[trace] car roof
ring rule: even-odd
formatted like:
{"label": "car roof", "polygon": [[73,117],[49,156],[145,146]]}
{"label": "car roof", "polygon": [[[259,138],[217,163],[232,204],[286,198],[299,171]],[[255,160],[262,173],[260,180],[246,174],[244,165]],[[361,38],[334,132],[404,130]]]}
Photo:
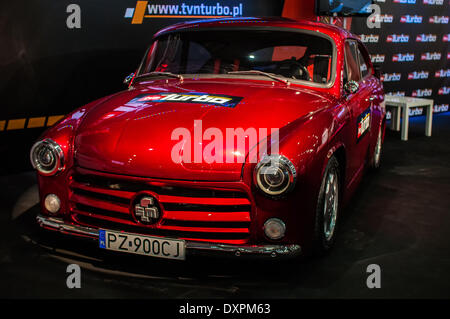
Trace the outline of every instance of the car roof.
{"label": "car roof", "polygon": [[303,29],[321,32],[333,37],[348,38],[358,38],[354,35],[345,29],[333,25],[306,19],[295,20],[281,17],[242,17],[240,18],[228,18],[208,19],[191,21],[178,23],[164,28],[155,34],[155,37],[167,33],[189,29],[206,28],[218,28],[222,27],[226,28],[241,27],[252,27],[254,26],[280,28],[278,27],[297,29]]}

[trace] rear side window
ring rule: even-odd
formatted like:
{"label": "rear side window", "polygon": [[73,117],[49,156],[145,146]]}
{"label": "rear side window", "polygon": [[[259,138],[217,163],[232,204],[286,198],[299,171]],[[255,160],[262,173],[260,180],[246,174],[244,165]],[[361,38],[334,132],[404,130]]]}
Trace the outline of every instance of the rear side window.
{"label": "rear side window", "polygon": [[347,41],[345,44],[345,58],[346,66],[347,78],[350,82],[352,80],[358,82],[359,82],[361,78],[360,73],[360,68],[358,64],[357,49],[356,43],[353,41]]}

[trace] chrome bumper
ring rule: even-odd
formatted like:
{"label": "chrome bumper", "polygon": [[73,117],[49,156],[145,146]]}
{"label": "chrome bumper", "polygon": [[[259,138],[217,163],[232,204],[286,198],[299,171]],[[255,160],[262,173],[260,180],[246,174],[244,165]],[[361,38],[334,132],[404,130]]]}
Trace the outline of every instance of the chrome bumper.
{"label": "chrome bumper", "polygon": [[[301,246],[296,244],[284,245],[234,245],[186,241],[186,249],[188,253],[203,253],[207,254],[224,253],[232,254],[236,256],[248,255],[277,257],[292,257],[300,255],[301,251]],[[67,223],[60,218],[50,217],[39,215],[36,218],[39,225],[44,228],[60,232],[65,234],[82,236],[94,239],[98,239],[99,235],[98,229],[84,226]]]}

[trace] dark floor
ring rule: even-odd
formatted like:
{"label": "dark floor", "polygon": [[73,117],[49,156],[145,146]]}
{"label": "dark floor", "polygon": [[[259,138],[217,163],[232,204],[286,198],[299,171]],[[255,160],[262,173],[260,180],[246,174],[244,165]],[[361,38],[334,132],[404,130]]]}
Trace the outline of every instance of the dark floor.
{"label": "dark floor", "polygon": [[[402,143],[398,132],[387,131],[382,168],[376,174],[368,174],[345,212],[337,245],[328,257],[299,262],[239,261],[197,259],[186,262],[170,262],[130,255],[118,256],[100,251],[92,245],[41,232],[34,224],[37,196],[36,180],[33,172],[0,177],[0,239],[0,298],[232,298],[450,298],[450,113],[434,115],[433,136],[429,138],[423,136],[425,117],[410,119],[410,141]],[[69,290],[66,286],[66,266],[72,262],[82,266],[82,288]],[[366,269],[369,264],[380,264],[382,275],[380,289],[368,289],[366,285]]]}

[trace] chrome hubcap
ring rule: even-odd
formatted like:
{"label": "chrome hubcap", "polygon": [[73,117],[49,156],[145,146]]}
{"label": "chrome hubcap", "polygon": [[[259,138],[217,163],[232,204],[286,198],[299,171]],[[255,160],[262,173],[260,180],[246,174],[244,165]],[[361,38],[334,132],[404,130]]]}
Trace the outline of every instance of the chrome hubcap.
{"label": "chrome hubcap", "polygon": [[381,128],[380,128],[377,139],[377,143],[375,149],[374,160],[376,167],[379,164],[381,152],[382,142],[381,132]]}
{"label": "chrome hubcap", "polygon": [[323,226],[325,239],[329,241],[333,236],[336,224],[337,215],[338,209],[338,180],[336,172],[333,170],[328,174],[326,182],[325,190],[325,194],[323,216],[324,214],[323,222],[324,222]]}

